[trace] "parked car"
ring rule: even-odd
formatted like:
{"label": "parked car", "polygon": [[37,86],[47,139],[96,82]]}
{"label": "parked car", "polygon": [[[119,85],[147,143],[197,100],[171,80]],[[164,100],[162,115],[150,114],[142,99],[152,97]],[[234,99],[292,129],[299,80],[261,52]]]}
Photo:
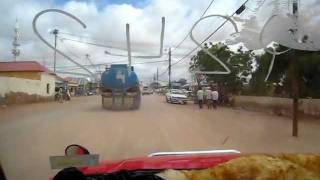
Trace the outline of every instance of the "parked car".
{"label": "parked car", "polygon": [[93,95],[95,94],[91,91],[87,91],[86,95],[89,96]]}
{"label": "parked car", "polygon": [[187,96],[188,97],[192,96],[192,91],[186,90],[187,89],[182,89],[182,90]]}
{"label": "parked car", "polygon": [[181,90],[177,89],[170,89],[166,94],[166,102],[170,103],[174,103],[187,104],[188,99],[186,94]]}
{"label": "parked car", "polygon": [[153,90],[148,87],[143,87],[142,94],[143,95],[148,95],[153,94]]}

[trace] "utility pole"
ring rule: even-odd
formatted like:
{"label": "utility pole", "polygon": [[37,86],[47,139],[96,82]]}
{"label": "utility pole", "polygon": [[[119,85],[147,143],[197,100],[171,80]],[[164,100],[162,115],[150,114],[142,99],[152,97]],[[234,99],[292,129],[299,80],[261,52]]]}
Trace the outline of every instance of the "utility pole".
{"label": "utility pole", "polygon": [[292,92],[292,132],[292,136],[297,137],[298,137],[298,109],[299,91],[299,84],[298,79],[297,64],[295,56],[295,50],[291,50],[289,58],[290,65],[289,66],[289,75],[291,80]]}
{"label": "utility pole", "polygon": [[156,76],[157,88],[158,90],[159,86],[157,85],[159,85],[159,81],[157,80],[159,80],[158,67],[157,68],[157,72]]}
{"label": "utility pole", "polygon": [[55,37],[55,41],[54,46],[55,47],[54,54],[54,72],[56,72],[56,54],[57,40],[57,36],[59,32],[58,29],[54,29],[52,33],[53,33]]}
{"label": "utility pole", "polygon": [[169,89],[171,89],[171,46],[169,49],[169,54],[168,52],[169,58],[169,68],[168,66],[169,72],[168,71],[169,74]]}
{"label": "utility pole", "polygon": [[[299,87],[297,67],[297,60],[295,56],[295,51],[293,48],[290,53],[290,59],[289,72],[291,77],[292,93],[292,99],[293,97],[292,106],[292,136],[297,137],[298,137],[298,109],[299,91]],[[298,13],[298,1],[293,1],[293,5],[292,6],[293,10],[293,14],[297,21]],[[293,31],[294,34],[297,31]]]}

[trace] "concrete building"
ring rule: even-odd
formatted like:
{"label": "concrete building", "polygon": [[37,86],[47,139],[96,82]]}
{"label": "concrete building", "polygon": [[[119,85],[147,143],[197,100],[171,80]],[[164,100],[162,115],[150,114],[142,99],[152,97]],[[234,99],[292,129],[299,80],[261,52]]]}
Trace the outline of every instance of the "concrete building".
{"label": "concrete building", "polygon": [[55,91],[58,92],[59,90],[59,88],[66,89],[68,88],[68,82],[63,78],[57,75],[55,79],[55,88],[56,86]]}
{"label": "concrete building", "polygon": [[0,103],[5,104],[16,104],[28,102],[34,102],[54,99],[56,75],[51,71],[37,62],[35,61],[19,61],[15,62],[0,62]]}
{"label": "concrete building", "polygon": [[63,79],[66,80],[69,88],[70,94],[73,96],[80,96],[85,95],[87,90],[88,90],[88,82],[89,82],[86,78],[74,77],[67,77]]}
{"label": "concrete building", "polygon": [[77,90],[79,86],[78,82],[75,78],[67,77],[63,79],[67,82],[67,84],[68,88],[71,96],[75,96]]}

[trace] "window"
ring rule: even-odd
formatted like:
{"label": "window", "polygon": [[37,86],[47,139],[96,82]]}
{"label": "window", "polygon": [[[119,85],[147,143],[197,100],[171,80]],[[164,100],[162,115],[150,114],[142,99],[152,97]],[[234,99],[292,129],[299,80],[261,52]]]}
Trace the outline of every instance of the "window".
{"label": "window", "polygon": [[51,93],[50,92],[50,84],[48,82],[46,87],[47,91],[47,94]]}

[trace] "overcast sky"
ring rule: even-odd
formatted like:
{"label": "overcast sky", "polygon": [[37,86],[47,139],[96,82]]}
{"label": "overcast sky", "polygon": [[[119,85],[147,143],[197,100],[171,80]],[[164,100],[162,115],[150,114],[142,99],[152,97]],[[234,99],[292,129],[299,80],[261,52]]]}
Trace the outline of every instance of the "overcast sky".
{"label": "overcast sky", "polygon": [[[87,25],[86,29],[82,28],[78,23],[68,17],[54,13],[49,13],[44,15],[39,18],[38,25],[40,33],[50,42],[54,43],[54,36],[49,32],[55,28],[59,29],[61,33],[58,39],[58,48],[75,60],[82,64],[89,64],[85,57],[86,54],[90,54],[90,59],[95,63],[107,63],[128,60],[124,57],[116,57],[105,54],[105,50],[115,53],[126,54],[127,52],[122,50],[93,46],[66,40],[61,41],[61,38],[65,38],[114,46],[124,49],[126,48],[125,23],[129,23],[133,55],[157,55],[159,52],[161,21],[161,16],[166,18],[165,34],[164,43],[165,49],[176,46],[186,35],[194,23],[198,19],[208,6],[211,0],[83,0],[79,1],[59,0],[0,0],[1,25],[0,32],[0,57],[1,61],[12,61],[13,57],[11,53],[15,19],[18,19],[20,30],[20,47],[21,53],[17,60],[35,60],[51,68],[53,64],[53,50],[42,43],[35,35],[32,29],[32,20],[37,13],[48,8],[54,8],[63,10],[71,13],[82,20]],[[219,14],[226,15],[231,14],[246,0],[215,0],[206,15],[213,14]],[[158,67],[161,74],[168,66],[167,62],[159,62],[161,63],[143,64],[139,64],[135,65],[135,69],[141,80],[146,81],[151,80]],[[211,18],[200,23],[195,30],[195,36],[198,40],[202,38],[219,26],[223,19]],[[180,63],[174,66],[172,71],[173,79],[185,78],[190,80],[190,74],[188,68],[190,56]],[[187,40],[181,45],[179,49],[174,49],[172,59],[173,63],[177,61],[196,46],[188,37]],[[234,32],[230,24],[224,27],[210,41],[220,41],[229,37],[229,34]],[[133,64],[142,62],[168,60],[167,51],[165,51],[163,57],[156,59],[143,59],[133,58]],[[73,66],[73,64],[58,54],[57,61],[57,67]],[[251,0],[248,5],[253,7],[259,0]],[[167,75],[162,75],[160,79],[167,80]],[[68,71],[85,72],[81,70],[72,70],[72,68]],[[64,33],[70,33],[74,35],[62,34]],[[308,0],[311,2],[317,2],[314,0]]]}
{"label": "overcast sky", "polygon": [[[162,0],[93,0],[83,1],[51,0],[47,1],[39,0],[4,0],[0,2],[0,11],[5,18],[0,19],[1,28],[0,31],[0,54],[1,60],[11,61],[13,57],[11,53],[13,32],[16,17],[19,20],[20,32],[21,55],[17,58],[20,60],[36,60],[50,67],[53,65],[53,51],[43,44],[34,34],[32,28],[32,22],[34,15],[44,9],[53,8],[61,9],[71,13],[79,18],[88,26],[85,30],[77,23],[69,18],[59,14],[49,13],[44,15],[39,18],[38,25],[40,33],[49,41],[53,43],[54,41],[53,35],[49,33],[52,29],[57,28],[63,32],[86,37],[80,38],[64,34],[58,35],[62,38],[66,38],[103,44],[126,48],[125,24],[130,22],[132,49],[134,54],[149,55],[157,55],[159,52],[160,41],[161,17],[166,17],[166,22],[164,44],[166,48],[177,45],[185,36],[189,31],[194,22],[198,19],[207,7],[211,0],[172,0],[168,1]],[[104,54],[105,50],[126,55],[126,51],[98,47],[65,40],[61,42],[59,39],[58,47],[71,57],[82,64],[89,64],[85,59],[85,54],[90,54],[91,60],[95,63],[104,63],[127,60],[125,57],[115,57]],[[142,64],[135,65],[136,70],[141,80],[148,80],[152,78],[158,66],[160,74],[167,68],[167,62],[162,63]],[[243,1],[234,1],[216,0],[206,14],[231,14]],[[191,79],[188,70],[188,65],[190,57],[173,67],[173,78],[184,78]],[[195,46],[188,38],[181,46],[181,49],[175,50],[172,54],[173,63],[178,60]],[[203,37],[213,29],[207,25],[208,20],[198,31],[196,36],[200,38]],[[74,65],[58,54],[57,66],[71,66]],[[133,59],[133,63],[162,60],[168,60],[167,54],[158,59]],[[221,20],[211,20],[211,26],[216,27]],[[163,75],[161,78],[166,81],[167,76]],[[75,54],[80,57],[74,57]]]}

